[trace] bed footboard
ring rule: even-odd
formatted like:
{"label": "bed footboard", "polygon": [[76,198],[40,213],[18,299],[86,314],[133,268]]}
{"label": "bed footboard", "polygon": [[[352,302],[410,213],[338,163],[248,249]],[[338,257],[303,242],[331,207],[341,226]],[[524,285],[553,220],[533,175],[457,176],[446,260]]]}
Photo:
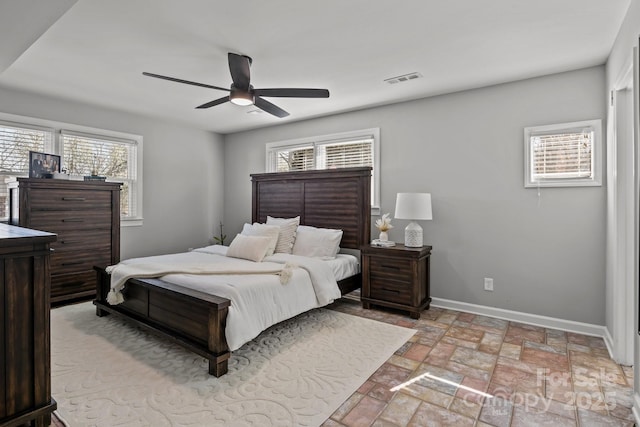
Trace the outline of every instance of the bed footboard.
{"label": "bed footboard", "polygon": [[123,289],[124,303],[113,306],[107,303],[107,295],[110,289],[110,277],[102,267],[95,267],[97,275],[97,289],[95,303],[97,316],[112,314],[129,321],[138,326],[178,344],[208,359],[209,363],[209,373],[217,377],[224,375],[227,371],[230,354],[225,334],[226,320],[230,300],[207,294],[156,279],[130,279]]}

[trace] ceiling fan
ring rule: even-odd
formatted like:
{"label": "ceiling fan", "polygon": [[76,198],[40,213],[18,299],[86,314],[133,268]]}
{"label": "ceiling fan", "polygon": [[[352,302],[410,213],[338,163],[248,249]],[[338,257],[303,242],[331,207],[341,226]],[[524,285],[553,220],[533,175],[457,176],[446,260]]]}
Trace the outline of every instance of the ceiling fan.
{"label": "ceiling fan", "polygon": [[263,96],[268,97],[318,98],[329,98],[329,91],[325,89],[297,88],[278,88],[256,89],[250,84],[250,68],[252,61],[251,57],[228,52],[229,67],[233,83],[231,84],[230,89],[146,72],[142,75],[186,84],[230,92],[229,95],[195,107],[199,109],[209,108],[229,101],[234,104],[243,106],[254,105],[262,110],[280,118],[287,117],[289,113],[272,103],[262,98]]}

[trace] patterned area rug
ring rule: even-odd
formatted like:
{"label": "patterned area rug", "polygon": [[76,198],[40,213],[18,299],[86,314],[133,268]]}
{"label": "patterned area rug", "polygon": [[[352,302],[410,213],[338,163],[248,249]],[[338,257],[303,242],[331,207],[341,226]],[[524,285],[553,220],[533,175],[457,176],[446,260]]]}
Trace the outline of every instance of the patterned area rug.
{"label": "patterned area rug", "polygon": [[205,359],[110,316],[99,318],[90,302],[53,309],[51,314],[52,374],[52,394],[58,403],[58,414],[71,426],[319,426],[380,366],[403,344],[412,336],[415,331],[326,309],[316,309],[272,327],[234,353],[229,361],[229,373],[219,379],[209,375]]}

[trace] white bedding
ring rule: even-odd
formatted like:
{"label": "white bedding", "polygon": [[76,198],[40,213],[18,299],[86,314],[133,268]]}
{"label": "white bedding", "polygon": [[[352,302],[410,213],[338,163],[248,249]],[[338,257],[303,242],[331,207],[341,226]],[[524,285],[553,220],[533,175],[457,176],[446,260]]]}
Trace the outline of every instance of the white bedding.
{"label": "white bedding", "polygon": [[144,263],[150,258],[168,258],[172,262],[183,261],[201,264],[211,257],[212,262],[219,263],[231,262],[234,271],[245,265],[251,270],[256,270],[256,264],[264,264],[260,268],[288,263],[298,267],[292,269],[290,278],[287,283],[282,284],[279,275],[254,273],[249,275],[229,274],[168,274],[160,276],[162,280],[210,294],[231,299],[226,326],[226,336],[229,347],[233,351],[252,339],[268,327],[314,308],[329,304],[341,296],[336,280],[340,280],[344,274],[358,268],[357,258],[349,255],[340,255],[338,260],[326,261],[287,254],[275,254],[265,258],[263,263],[256,263],[224,256],[228,247],[215,245],[197,249],[188,253],[134,259],[125,261],[130,266],[137,262]]}

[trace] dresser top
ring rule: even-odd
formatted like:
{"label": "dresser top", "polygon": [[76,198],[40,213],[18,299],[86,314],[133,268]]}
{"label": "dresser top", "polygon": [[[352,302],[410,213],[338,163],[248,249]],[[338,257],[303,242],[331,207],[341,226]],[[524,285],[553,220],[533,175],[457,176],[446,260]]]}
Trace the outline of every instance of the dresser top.
{"label": "dresser top", "polygon": [[398,255],[403,254],[407,256],[413,256],[420,257],[425,256],[430,254],[433,246],[411,247],[407,247],[400,243],[396,243],[395,246],[387,247],[368,245],[362,247],[361,249],[363,253],[367,253],[384,254],[391,255],[393,254]]}
{"label": "dresser top", "polygon": [[56,240],[57,236],[56,234],[15,226],[0,223],[0,247],[4,247],[17,245],[21,245],[25,243],[39,243],[52,242]]}
{"label": "dresser top", "polygon": [[82,181],[61,179],[45,178],[17,178],[17,181],[11,182],[9,183],[9,187],[17,185],[21,188],[49,188],[74,189],[112,190],[119,189],[123,183],[117,182],[93,181]]}

